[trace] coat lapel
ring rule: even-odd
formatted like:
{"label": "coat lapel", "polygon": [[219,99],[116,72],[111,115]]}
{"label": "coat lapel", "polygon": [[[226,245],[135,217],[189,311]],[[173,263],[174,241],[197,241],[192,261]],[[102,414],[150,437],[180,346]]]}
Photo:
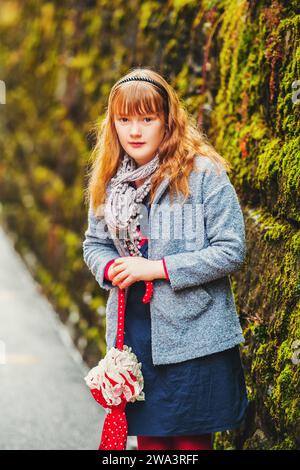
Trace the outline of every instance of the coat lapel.
{"label": "coat lapel", "polygon": [[156,204],[167,188],[169,184],[170,179],[167,175],[161,182],[158,187],[155,194],[152,205],[153,204]]}

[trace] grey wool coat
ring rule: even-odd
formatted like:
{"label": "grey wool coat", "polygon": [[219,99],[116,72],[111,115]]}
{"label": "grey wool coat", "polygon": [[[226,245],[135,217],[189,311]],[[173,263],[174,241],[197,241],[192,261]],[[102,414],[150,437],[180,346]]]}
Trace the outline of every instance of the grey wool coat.
{"label": "grey wool coat", "polygon": [[[181,198],[175,194],[172,199],[173,203],[171,208],[168,188],[169,178],[165,177],[158,187],[150,210],[148,238],[148,260],[161,260],[164,256],[169,279],[153,279],[153,293],[150,302],[152,357],[154,365],[175,363],[207,355],[227,349],[245,341],[236,308],[231,285],[230,274],[238,270],[243,266],[246,251],[244,218],[236,192],[225,170],[218,174],[214,165],[208,157],[197,155],[194,160],[201,172],[192,171],[189,176],[190,194],[184,205]],[[96,217],[90,205],[88,212],[88,225],[83,243],[83,258],[102,289],[110,290],[106,308],[106,339],[107,351],[115,345],[117,328],[118,302],[118,286],[114,286],[104,278],[104,269],[109,260],[122,256],[129,256],[118,238],[109,233],[103,216]],[[107,194],[111,190],[108,183]],[[127,299],[128,287],[125,292]]]}

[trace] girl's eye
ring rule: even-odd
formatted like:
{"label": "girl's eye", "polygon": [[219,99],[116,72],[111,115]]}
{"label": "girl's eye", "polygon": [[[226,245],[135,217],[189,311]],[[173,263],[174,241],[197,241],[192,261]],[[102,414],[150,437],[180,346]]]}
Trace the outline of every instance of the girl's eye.
{"label": "girl's eye", "polygon": [[[127,122],[128,120],[129,119],[125,117],[121,117],[118,119],[122,122]],[[144,120],[149,120],[146,122],[149,122],[153,120],[153,118],[151,117],[145,117]]]}

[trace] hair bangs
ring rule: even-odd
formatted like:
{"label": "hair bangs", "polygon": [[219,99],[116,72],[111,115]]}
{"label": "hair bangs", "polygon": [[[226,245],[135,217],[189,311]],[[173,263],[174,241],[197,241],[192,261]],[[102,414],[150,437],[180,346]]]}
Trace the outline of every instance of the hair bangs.
{"label": "hair bangs", "polygon": [[163,99],[159,93],[151,86],[139,83],[135,83],[117,89],[113,100],[112,109],[112,114],[116,116],[140,115],[162,113],[163,111]]}

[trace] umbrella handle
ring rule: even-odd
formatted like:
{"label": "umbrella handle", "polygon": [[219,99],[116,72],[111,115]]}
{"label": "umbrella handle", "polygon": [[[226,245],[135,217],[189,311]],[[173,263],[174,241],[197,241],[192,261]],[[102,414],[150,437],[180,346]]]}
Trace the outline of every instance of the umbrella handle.
{"label": "umbrella handle", "polygon": [[[117,335],[116,348],[123,351],[124,339],[124,332],[125,310],[125,289],[118,288],[118,318]],[[153,285],[152,281],[145,281],[146,287],[146,291],[142,299],[143,303],[148,303],[151,299],[153,291]]]}

